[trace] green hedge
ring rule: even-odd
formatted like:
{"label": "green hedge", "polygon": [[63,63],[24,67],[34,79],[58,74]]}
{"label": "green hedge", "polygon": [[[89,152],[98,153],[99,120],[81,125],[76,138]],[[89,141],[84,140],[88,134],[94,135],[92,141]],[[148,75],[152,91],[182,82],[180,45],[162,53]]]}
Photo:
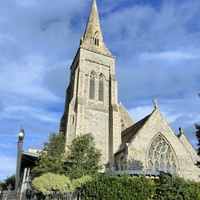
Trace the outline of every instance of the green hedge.
{"label": "green hedge", "polygon": [[200,183],[199,183],[192,181],[186,180],[182,178],[178,177],[171,177],[167,175],[162,175],[156,182],[157,186],[155,200],[200,200]]}
{"label": "green hedge", "polygon": [[182,178],[176,177],[172,177],[168,175],[163,174],[158,180],[152,180],[144,177],[143,175],[138,178],[133,178],[124,174],[122,177],[112,176],[108,174],[99,174],[93,178],[93,180],[82,185],[80,189],[81,193],[81,199],[84,200],[144,200],[148,200],[152,199],[157,200],[200,200],[200,184],[192,181],[185,180]]}
{"label": "green hedge", "polygon": [[168,175],[163,174],[159,179],[155,180],[149,179],[143,176],[137,177],[131,177],[127,175],[124,175],[120,177],[107,174],[98,174],[91,177],[84,177],[71,181],[67,176],[54,174],[49,173],[42,176],[34,179],[32,183],[32,187],[33,191],[37,194],[42,194],[47,197],[51,194],[54,194],[56,190],[56,194],[66,194],[69,192],[74,196],[81,196],[81,200],[147,200],[151,200],[149,199],[158,200],[200,200],[200,183],[192,181],[185,180],[179,177],[172,177]]}
{"label": "green hedge", "polygon": [[93,181],[87,183],[82,186],[81,191],[81,199],[84,200],[89,200],[93,199],[98,200],[110,200],[108,199],[117,200],[135,200],[133,199],[145,200],[149,199],[155,194],[156,186],[153,180],[148,179],[142,176],[138,178],[131,178],[126,175],[124,175],[121,177],[115,176],[111,176],[108,174],[99,174],[93,178]]}

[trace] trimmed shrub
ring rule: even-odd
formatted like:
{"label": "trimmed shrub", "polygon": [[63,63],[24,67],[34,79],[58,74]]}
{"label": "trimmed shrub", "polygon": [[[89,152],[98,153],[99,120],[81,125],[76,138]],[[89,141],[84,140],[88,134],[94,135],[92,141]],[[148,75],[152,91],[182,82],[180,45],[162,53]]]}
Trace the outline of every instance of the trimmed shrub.
{"label": "trimmed shrub", "polygon": [[172,177],[168,175],[163,174],[157,182],[157,186],[155,200],[200,200],[200,183],[195,182],[193,181],[189,181],[182,178],[175,176],[176,177]]}
{"label": "trimmed shrub", "polygon": [[108,174],[99,174],[93,178],[93,181],[89,182],[88,182],[81,187],[81,199],[84,200],[88,200],[92,199],[99,200],[105,200],[109,199],[116,200],[138,200],[138,199],[142,200],[146,200],[151,199],[151,198],[155,193],[155,189],[156,189],[154,181],[146,178],[142,176],[138,178],[132,178],[126,175],[124,175],[121,177],[116,176],[112,176]]}

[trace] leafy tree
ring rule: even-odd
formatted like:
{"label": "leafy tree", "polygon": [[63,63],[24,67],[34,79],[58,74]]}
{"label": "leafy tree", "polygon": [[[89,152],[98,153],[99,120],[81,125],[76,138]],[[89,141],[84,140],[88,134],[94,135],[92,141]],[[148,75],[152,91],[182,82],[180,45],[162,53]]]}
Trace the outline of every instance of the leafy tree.
{"label": "leafy tree", "polygon": [[[196,135],[198,142],[197,147],[198,145],[198,150],[197,150],[199,157],[200,155],[200,124],[195,123],[197,124],[195,124],[196,130]],[[200,168],[200,163],[198,160],[197,164]],[[199,96],[200,98],[200,94],[199,92]]]}
{"label": "leafy tree", "polygon": [[101,151],[95,148],[94,137],[90,134],[85,134],[80,136],[79,136],[72,141],[71,145],[69,145],[69,153],[67,159],[70,164],[68,168],[68,174],[71,179],[74,179],[79,178],[83,176],[89,175],[93,175],[99,171],[102,168],[99,164],[101,157]]}
{"label": "leafy tree", "polygon": [[3,181],[5,182],[1,182],[0,185],[0,190],[7,190],[7,186],[10,185],[11,185],[13,190],[14,190],[15,186],[15,175],[11,175],[13,176],[7,177],[8,178]]}
{"label": "leafy tree", "polygon": [[66,159],[65,142],[65,135],[64,137],[63,133],[55,134],[57,133],[50,133],[50,135],[48,141],[44,143],[44,148],[41,152],[39,156],[38,161],[36,161],[36,165],[33,169],[32,173],[34,177],[38,177],[41,176],[41,175],[49,172],[57,174],[64,174],[66,173],[65,164]]}
{"label": "leafy tree", "polygon": [[196,135],[198,142],[197,147],[198,145],[198,155],[200,155],[200,125],[199,124],[195,124],[196,130]]}
{"label": "leafy tree", "polygon": [[3,187],[5,183],[4,182],[0,182],[0,191],[4,190],[3,189]]}

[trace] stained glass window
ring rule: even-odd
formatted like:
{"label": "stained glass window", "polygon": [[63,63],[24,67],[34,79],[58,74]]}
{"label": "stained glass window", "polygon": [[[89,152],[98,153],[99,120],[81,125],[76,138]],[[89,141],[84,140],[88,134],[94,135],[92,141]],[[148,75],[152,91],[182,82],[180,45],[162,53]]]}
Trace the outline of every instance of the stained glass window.
{"label": "stained glass window", "polygon": [[170,166],[168,162],[166,164],[166,173],[170,173]]}
{"label": "stained glass window", "polygon": [[176,166],[174,162],[172,165],[172,174],[176,174]]}
{"label": "stained glass window", "polygon": [[151,171],[153,171],[153,165],[151,161],[152,160],[149,160],[148,165],[148,169]]}
{"label": "stained glass window", "polygon": [[[169,144],[168,143],[160,133],[151,143],[147,156],[148,162],[148,170],[153,171],[162,171],[167,173],[176,174],[177,172],[177,167],[175,159],[175,155],[172,150]],[[152,167],[151,165],[152,163]]]}
{"label": "stained glass window", "polygon": [[154,163],[154,171],[159,171],[159,165],[157,161]]}

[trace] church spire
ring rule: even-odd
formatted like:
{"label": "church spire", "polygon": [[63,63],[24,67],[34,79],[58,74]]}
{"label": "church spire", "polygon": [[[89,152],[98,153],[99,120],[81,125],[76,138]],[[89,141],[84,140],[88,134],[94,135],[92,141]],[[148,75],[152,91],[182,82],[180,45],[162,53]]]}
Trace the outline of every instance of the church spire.
{"label": "church spire", "polygon": [[84,39],[88,39],[88,38],[92,39],[92,38],[95,34],[97,31],[102,40],[102,34],[100,24],[97,5],[96,2],[96,0],[94,0],[92,6],[92,7],[88,21],[85,31],[84,35]]}
{"label": "church spire", "polygon": [[93,0],[93,2],[92,6],[88,20],[85,31],[84,35],[81,39],[81,47],[95,51],[101,53],[105,55],[112,56],[111,52],[109,51],[103,41],[103,38],[100,23],[98,11],[96,0]]}

